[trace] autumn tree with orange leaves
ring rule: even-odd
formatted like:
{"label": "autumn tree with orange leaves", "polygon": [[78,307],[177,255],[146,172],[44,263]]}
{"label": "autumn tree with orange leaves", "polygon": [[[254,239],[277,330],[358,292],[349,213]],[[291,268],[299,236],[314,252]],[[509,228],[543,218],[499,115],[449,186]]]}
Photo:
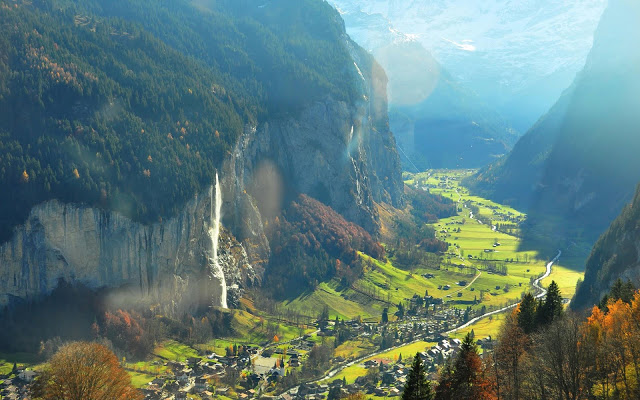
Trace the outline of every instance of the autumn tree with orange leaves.
{"label": "autumn tree with orange leaves", "polygon": [[596,384],[603,393],[603,398],[614,398],[618,393],[627,398],[640,398],[640,386],[636,377],[640,377],[640,292],[636,292],[630,303],[619,300],[610,300],[602,309],[595,306],[587,322],[587,331],[593,347],[598,352],[595,358]]}
{"label": "autumn tree with orange leaves", "polygon": [[52,357],[44,371],[34,384],[32,390],[33,399],[48,400],[140,400],[144,397],[132,386],[130,377],[119,364],[115,355],[105,346],[97,343],[75,342],[64,346]]}
{"label": "autumn tree with orange leaves", "polygon": [[627,284],[618,283],[612,288],[612,292],[598,306],[594,306],[588,319],[568,313],[559,316],[550,324],[529,333],[525,332],[518,320],[520,309],[513,312],[502,328],[498,343],[492,356],[492,378],[498,399],[560,399],[564,400],[611,399],[640,399],[640,292],[633,292]]}

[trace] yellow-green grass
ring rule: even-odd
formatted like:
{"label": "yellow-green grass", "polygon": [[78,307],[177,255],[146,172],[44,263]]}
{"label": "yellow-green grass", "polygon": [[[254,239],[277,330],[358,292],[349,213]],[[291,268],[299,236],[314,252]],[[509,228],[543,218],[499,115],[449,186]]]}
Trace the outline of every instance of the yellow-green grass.
{"label": "yellow-green grass", "polygon": [[[366,273],[362,281],[378,288],[382,298],[387,299],[394,304],[401,302],[405,302],[415,294],[424,295],[426,289],[430,295],[438,297],[444,296],[448,292],[437,288],[440,286],[448,285],[452,286],[461,280],[470,280],[474,276],[447,271],[418,268],[412,272],[403,270],[395,267],[389,262],[384,263],[377,260],[371,259],[375,265],[375,269]],[[434,278],[428,279],[423,276],[421,276],[426,273],[434,274]]]}
{"label": "yellow-green grass", "polygon": [[375,308],[369,304],[355,301],[345,298],[346,294],[338,291],[339,283],[336,279],[330,282],[320,283],[314,291],[304,294],[293,300],[283,302],[283,306],[297,310],[307,315],[315,316],[320,314],[324,306],[328,306],[330,318],[337,316],[342,319],[351,319],[360,316],[364,318],[379,314]]}
{"label": "yellow-green grass", "polygon": [[0,360],[0,374],[2,375],[6,375],[10,373],[12,371],[13,367],[13,363]]}
{"label": "yellow-green grass", "polygon": [[361,365],[363,364],[356,364],[358,365],[353,365],[344,369],[327,381],[332,381],[337,379],[341,380],[345,378],[348,384],[352,384],[358,377],[365,376],[368,370]]}
{"label": "yellow-green grass", "polygon": [[184,344],[171,340],[162,343],[155,349],[154,354],[163,358],[167,360],[174,361],[184,361],[190,357],[199,357],[196,350],[193,348]]}
{"label": "yellow-green grass", "polygon": [[146,375],[146,374],[134,371],[127,371],[129,375],[131,378],[132,385],[137,388],[141,388],[145,386],[156,377],[151,375]]}
{"label": "yellow-green grass", "polygon": [[481,339],[489,337],[496,338],[498,334],[503,322],[507,315],[511,310],[506,311],[506,312],[489,316],[473,324],[450,335],[450,337],[462,339],[470,332],[473,330],[476,339]]}
{"label": "yellow-green grass", "polygon": [[562,265],[562,259],[559,265],[553,265],[551,275],[541,281],[542,285],[546,287],[553,281],[554,281],[558,284],[562,297],[567,298],[572,298],[575,293],[577,281],[583,278],[584,274],[583,272],[573,270]]}
{"label": "yellow-green grass", "polygon": [[[296,299],[284,303],[283,307],[290,307],[310,315],[317,315],[325,305],[329,308],[329,314],[331,318],[338,317],[344,319],[349,319],[359,316],[363,318],[380,318],[383,308],[392,306],[401,302],[405,303],[415,294],[424,295],[426,291],[436,297],[444,297],[448,292],[437,287],[447,285],[453,286],[460,280],[470,281],[474,276],[451,271],[418,268],[411,272],[394,267],[390,261],[383,262],[364,255],[360,255],[372,263],[373,267],[366,270],[363,277],[354,283],[355,290],[348,288],[342,288],[337,280],[319,284],[314,292],[304,294]],[[434,278],[428,279],[422,276],[426,273],[434,274]],[[369,296],[363,293],[374,293],[375,299]]]}
{"label": "yellow-green grass", "polygon": [[360,357],[375,350],[375,346],[366,340],[348,340],[336,348],[334,353],[336,357],[340,356],[345,358],[356,357],[354,358]]}
{"label": "yellow-green grass", "polygon": [[206,343],[193,345],[195,349],[203,351],[207,353],[213,352],[224,355],[227,349],[235,345],[261,345],[268,342],[274,342],[276,335],[279,342],[285,342],[301,336],[315,331],[314,327],[299,327],[280,321],[275,320],[270,317],[263,317],[255,315],[243,310],[237,310],[233,316],[231,327],[234,333],[233,337],[219,338],[213,339]]}
{"label": "yellow-green grass", "polygon": [[168,372],[169,368],[165,366],[163,362],[157,358],[149,361],[141,361],[133,363],[126,363],[125,365],[127,369],[139,372],[140,374],[149,373],[155,375],[159,375]]}
{"label": "yellow-green grass", "polygon": [[4,375],[8,374],[12,371],[14,363],[21,367],[26,367],[30,368],[37,364],[38,360],[36,354],[24,353],[0,353],[0,375]]}
{"label": "yellow-green grass", "polygon": [[276,329],[275,333],[278,337],[279,341],[287,341],[311,332],[316,331],[310,327],[303,328],[294,326],[281,321],[271,321],[268,317],[266,318],[254,315],[245,311],[239,311],[234,314],[231,327],[237,337],[242,339],[243,343],[261,343],[265,341],[271,341],[275,338],[266,325],[275,325]]}
{"label": "yellow-green grass", "polygon": [[400,353],[403,358],[415,356],[414,355],[418,352],[424,351],[432,347],[435,343],[421,341],[413,343],[367,358],[361,362],[344,369],[329,380],[331,381],[346,378],[347,383],[353,383],[358,377],[366,375],[367,369],[363,367],[363,363],[368,360],[382,360],[385,362],[394,362],[398,360]]}
{"label": "yellow-green grass", "polygon": [[[484,268],[483,261],[477,258],[481,258],[500,265],[504,264],[507,268],[507,275],[495,274],[485,270],[480,276],[469,288],[462,290],[462,297],[452,295],[451,299],[466,300],[480,299],[480,290],[488,291],[489,294],[485,294],[482,305],[491,306],[499,306],[518,299],[522,292],[533,290],[530,284],[531,279],[540,276],[545,270],[546,260],[539,260],[536,251],[522,252],[516,251],[519,243],[518,238],[502,233],[492,231],[490,227],[467,219],[464,225],[446,225],[447,222],[457,222],[462,220],[462,216],[457,216],[439,222],[433,226],[438,231],[445,229],[452,231],[460,228],[462,232],[452,232],[445,237],[440,233],[441,239],[458,246],[461,250],[457,250],[454,246],[449,250],[460,257],[450,256],[447,261],[454,264],[462,264],[480,269]],[[503,291],[506,284],[512,286],[508,292]],[[497,247],[492,247],[496,239],[501,245]],[[485,249],[493,250],[493,252],[485,253]],[[469,254],[473,256],[473,260],[468,259]]]}
{"label": "yellow-green grass", "polygon": [[385,362],[394,362],[398,360],[401,354],[403,358],[412,357],[418,352],[422,352],[427,350],[436,344],[435,342],[418,341],[418,342],[413,343],[393,349],[370,358],[369,359],[379,360],[383,360]]}
{"label": "yellow-green grass", "polygon": [[[482,268],[484,263],[479,258],[507,266],[507,275],[490,274],[486,271],[468,288],[461,291],[462,296],[452,295],[451,300],[472,300],[480,297],[479,290],[487,291],[480,306],[496,307],[515,302],[520,298],[522,293],[533,290],[530,284],[531,279],[540,276],[546,269],[547,258],[534,251],[520,251],[520,238],[505,233],[494,231],[488,226],[469,218],[469,209],[462,205],[467,202],[478,208],[480,216],[494,224],[511,222],[502,219],[505,215],[522,221],[527,215],[512,208],[475,196],[470,195],[467,189],[459,185],[460,179],[472,173],[468,171],[430,171],[410,176],[415,182],[428,178],[426,183],[430,191],[461,202],[458,215],[442,220],[432,225],[438,238],[452,244],[444,262]],[[575,283],[582,274],[560,266],[554,266],[552,275],[541,283],[548,285],[553,278],[558,282],[565,297],[571,297],[575,291]],[[490,320],[485,318],[457,335],[460,336],[477,327],[488,334],[497,333],[503,316],[495,316]],[[503,289],[508,283],[511,287],[507,293]],[[446,184],[442,185],[440,178],[445,178]],[[497,240],[501,246],[492,247]],[[473,260],[468,259],[469,254],[473,256]],[[457,288],[451,287],[454,294]]]}

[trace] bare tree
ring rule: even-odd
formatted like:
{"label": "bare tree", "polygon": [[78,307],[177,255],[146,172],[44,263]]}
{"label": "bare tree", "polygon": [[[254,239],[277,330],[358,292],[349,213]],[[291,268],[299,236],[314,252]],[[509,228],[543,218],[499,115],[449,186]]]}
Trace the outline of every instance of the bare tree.
{"label": "bare tree", "polygon": [[546,396],[553,399],[572,400],[588,399],[591,393],[593,371],[594,351],[586,337],[583,323],[576,317],[568,315],[559,319],[535,338],[536,345],[532,351],[533,360],[531,374],[541,374],[542,383],[548,391]]}

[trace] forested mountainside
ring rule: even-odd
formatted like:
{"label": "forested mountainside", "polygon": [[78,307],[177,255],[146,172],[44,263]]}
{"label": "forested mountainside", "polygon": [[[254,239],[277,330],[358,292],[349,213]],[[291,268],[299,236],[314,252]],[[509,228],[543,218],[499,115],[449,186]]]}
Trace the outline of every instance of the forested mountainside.
{"label": "forested mountainside", "polygon": [[[272,252],[266,227],[302,193],[312,197],[375,237],[379,224],[375,202],[401,207],[404,201],[400,162],[388,122],[385,73],[373,58],[348,37],[339,14],[323,0],[313,0],[258,3],[249,0],[208,2],[119,0],[105,3],[93,0],[1,1],[0,70],[0,181],[8,190],[0,192],[1,247],[0,305],[51,292],[60,278],[94,287],[132,286],[139,295],[170,306],[167,313],[189,311],[211,298],[208,283],[212,225],[221,225],[219,258],[228,288],[229,304],[233,304],[240,290],[261,283]],[[220,179],[222,219],[214,221],[213,196],[208,190],[217,172]]]}
{"label": "forested mountainside", "polygon": [[636,190],[632,203],[625,207],[620,215],[616,218],[608,229],[597,241],[587,261],[584,280],[580,286],[572,303],[574,309],[587,308],[598,303],[601,299],[611,288],[617,280],[630,281],[636,287],[640,281],[640,185]]}
{"label": "forested mountainside", "polygon": [[54,198],[67,202],[86,203],[122,213],[145,223],[172,216],[196,193],[212,182],[213,173],[230,153],[246,124],[255,124],[273,115],[294,113],[312,103],[326,97],[350,103],[360,97],[354,72],[345,74],[345,68],[353,68],[353,61],[345,42],[344,28],[337,12],[321,0],[275,2],[262,9],[250,1],[199,2],[196,6],[187,1],[148,2],[133,0],[100,2],[91,0],[59,1],[0,2],[0,181],[5,189],[0,195],[0,239],[5,242],[15,225],[25,220],[33,205]]}
{"label": "forested mountainside", "polygon": [[636,157],[640,149],[640,97],[636,96],[640,88],[640,53],[630,51],[640,33],[637,21],[640,17],[640,4],[625,0],[615,0],[610,3],[595,34],[594,45],[584,69],[555,105],[518,143],[508,157],[481,170],[471,184],[476,191],[500,201],[529,208],[529,233],[539,236],[546,236],[562,246],[571,246],[571,242],[584,241],[591,244],[631,199],[635,185],[640,179],[640,158]]}

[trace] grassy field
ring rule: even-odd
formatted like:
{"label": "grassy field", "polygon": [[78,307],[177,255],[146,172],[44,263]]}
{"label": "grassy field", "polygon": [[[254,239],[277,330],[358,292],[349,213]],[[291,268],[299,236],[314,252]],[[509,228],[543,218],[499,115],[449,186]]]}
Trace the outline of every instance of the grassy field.
{"label": "grassy field", "polygon": [[131,377],[132,385],[136,388],[141,388],[145,386],[151,381],[155,378],[155,376],[149,375],[147,375],[143,373],[131,371],[128,371],[129,376]]}
{"label": "grassy field", "polygon": [[350,340],[343,343],[335,349],[335,356],[338,357],[340,356],[346,358],[354,357],[357,358],[364,355],[375,351],[375,346],[368,341],[364,340]]}
{"label": "grassy field", "polygon": [[[440,269],[416,269],[411,272],[394,267],[391,263],[370,259],[372,267],[366,270],[364,276],[350,288],[342,288],[337,281],[322,283],[314,290],[282,305],[313,316],[327,304],[332,318],[336,316],[347,319],[357,317],[379,319],[383,309],[408,300],[415,294],[427,294],[444,299],[457,307],[464,308],[475,301],[480,301],[471,308],[495,309],[518,301],[524,293],[534,290],[531,282],[545,272],[546,263],[556,254],[540,254],[535,251],[523,251],[519,237],[519,225],[527,216],[518,210],[470,194],[459,182],[472,171],[429,171],[419,174],[405,174],[405,183],[451,199],[458,203],[458,215],[441,220],[432,225],[438,238],[450,244],[449,251],[444,255]],[[551,276],[541,283],[546,286],[553,280],[557,281],[565,298],[573,297],[577,281],[583,274],[562,266],[562,259],[561,264],[553,268]],[[479,322],[470,328],[480,337],[497,333],[502,319],[500,315]],[[456,284],[464,280],[468,286],[464,288]]]}
{"label": "grassy field", "polygon": [[198,357],[197,351],[193,348],[184,344],[179,343],[171,340],[164,343],[157,347],[154,354],[164,359],[171,361],[178,361],[182,362],[191,357]]}
{"label": "grassy field", "polygon": [[347,383],[353,383],[355,379],[361,376],[365,376],[367,371],[363,365],[364,362],[370,360],[374,360],[385,363],[397,361],[400,355],[404,358],[413,356],[418,352],[424,351],[432,347],[435,343],[421,341],[410,344],[367,358],[360,363],[346,368],[329,380],[341,379],[346,378]]}
{"label": "grassy field", "polygon": [[583,278],[584,273],[563,266],[562,261],[557,265],[553,265],[550,276],[541,281],[544,286],[548,286],[552,280],[556,281],[564,298],[571,299],[575,293],[576,289],[576,284],[578,280]]}
{"label": "grassy field", "polygon": [[32,354],[24,353],[11,353],[13,354],[0,353],[0,375],[5,375],[10,373],[13,368],[14,363],[21,367],[26,367],[30,368],[37,364],[38,361],[36,355]]}
{"label": "grassy field", "polygon": [[499,332],[501,326],[507,314],[506,311],[505,313],[495,314],[483,319],[468,327],[460,330],[450,335],[450,337],[455,338],[463,339],[467,334],[473,330],[473,332],[476,338],[484,338],[489,337],[496,338]]}

